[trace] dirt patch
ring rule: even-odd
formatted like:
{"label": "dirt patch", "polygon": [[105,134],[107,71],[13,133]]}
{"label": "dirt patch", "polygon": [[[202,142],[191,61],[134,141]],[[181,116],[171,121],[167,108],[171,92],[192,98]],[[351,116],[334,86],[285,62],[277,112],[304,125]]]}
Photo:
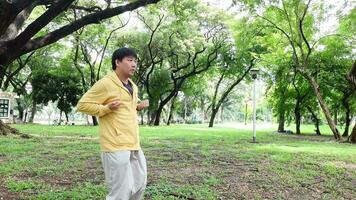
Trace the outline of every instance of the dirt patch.
{"label": "dirt patch", "polygon": [[344,166],[347,170],[356,170],[356,164],[350,163],[345,163]]}
{"label": "dirt patch", "polygon": [[14,199],[18,199],[18,194],[16,192],[12,192],[8,190],[6,182],[7,182],[5,177],[0,177],[0,200],[7,200]]}
{"label": "dirt patch", "polygon": [[0,154],[0,164],[3,163],[5,163],[6,159],[6,155],[4,154]]}
{"label": "dirt patch", "polygon": [[[10,200],[17,199],[19,198],[17,193],[8,191],[6,187],[2,186],[0,186],[0,200]],[[2,183],[4,183],[3,181]]]}

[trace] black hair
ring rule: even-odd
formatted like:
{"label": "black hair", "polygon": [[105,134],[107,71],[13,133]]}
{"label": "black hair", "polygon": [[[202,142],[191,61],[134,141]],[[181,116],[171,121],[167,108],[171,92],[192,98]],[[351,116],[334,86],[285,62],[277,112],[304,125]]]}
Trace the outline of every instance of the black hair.
{"label": "black hair", "polygon": [[114,53],[112,55],[112,69],[115,70],[116,68],[116,60],[122,61],[123,58],[127,57],[131,57],[131,56],[137,59],[137,55],[135,51],[133,49],[125,47],[122,47],[114,51]]}

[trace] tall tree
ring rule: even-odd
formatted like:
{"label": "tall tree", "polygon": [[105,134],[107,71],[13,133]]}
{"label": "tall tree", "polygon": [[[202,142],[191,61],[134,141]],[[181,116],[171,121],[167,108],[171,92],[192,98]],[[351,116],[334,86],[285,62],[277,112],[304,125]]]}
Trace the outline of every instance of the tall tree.
{"label": "tall tree", "polygon": [[318,20],[310,13],[320,11],[318,6],[311,6],[312,0],[303,1],[285,0],[280,0],[277,5],[274,1],[268,1],[267,3],[266,9],[263,15],[255,14],[260,18],[267,22],[265,23],[281,33],[289,43],[290,49],[294,64],[298,72],[307,80],[316,96],[320,106],[322,109],[329,126],[333,133],[336,140],[342,141],[342,138],[334,122],[330,113],[329,108],[320,92],[318,83],[312,75],[313,70],[313,66],[310,65],[310,58],[314,52],[319,43],[324,37],[314,40],[313,36],[316,31],[315,21]]}

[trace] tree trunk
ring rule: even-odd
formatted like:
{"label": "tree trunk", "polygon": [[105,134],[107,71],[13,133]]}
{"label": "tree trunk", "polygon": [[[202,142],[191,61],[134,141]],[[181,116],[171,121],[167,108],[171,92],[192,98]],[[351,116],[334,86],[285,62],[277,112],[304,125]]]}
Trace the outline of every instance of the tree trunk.
{"label": "tree trunk", "polygon": [[327,119],[328,124],[334,135],[334,138],[339,141],[341,141],[343,140],[333,120],[332,119],[329,109],[325,102],[320,93],[318,84],[316,82],[313,77],[312,78],[309,74],[303,73],[303,75],[308,81],[312,87],[315,94],[322,109],[326,119]]}
{"label": "tree trunk", "polygon": [[27,120],[27,116],[28,114],[27,109],[25,109],[25,112],[23,121],[25,124]]}
{"label": "tree trunk", "polygon": [[173,117],[173,113],[175,108],[175,100],[177,95],[175,95],[172,100],[170,109],[169,116],[167,121],[167,125],[169,126],[171,121]]}
{"label": "tree trunk", "polygon": [[347,137],[349,132],[349,128],[351,120],[350,114],[350,110],[347,110],[345,116],[345,127],[344,132],[342,136]]}
{"label": "tree trunk", "polygon": [[222,102],[220,110],[220,119],[221,123],[223,123],[223,119],[224,109],[223,110],[224,106]]}
{"label": "tree trunk", "polygon": [[149,109],[146,114],[147,114],[147,125],[151,124],[150,123],[151,116],[150,115],[151,113]]}
{"label": "tree trunk", "polygon": [[296,126],[296,134],[299,135],[301,134],[300,128],[301,124],[301,106],[304,98],[307,96],[308,92],[308,91],[303,95],[301,95],[301,92],[296,83],[296,78],[298,71],[296,69],[295,65],[293,65],[294,72],[293,81],[293,85],[297,93],[296,102],[296,104],[294,110]]}
{"label": "tree trunk", "polygon": [[98,125],[98,121],[96,116],[92,116],[93,126],[97,126]]}
{"label": "tree trunk", "polygon": [[155,111],[154,126],[159,126],[160,122],[161,113],[162,113],[164,105],[163,106],[161,102],[160,104],[156,112]]}
{"label": "tree trunk", "polygon": [[20,134],[17,130],[12,128],[6,124],[1,121],[3,120],[0,120],[0,135],[16,134]]}
{"label": "tree trunk", "polygon": [[339,110],[335,109],[334,118],[334,122],[337,127],[338,124],[338,111]]}
{"label": "tree trunk", "polygon": [[315,124],[316,129],[315,132],[316,130],[316,135],[321,135],[321,133],[319,125],[319,121],[317,118]]}
{"label": "tree trunk", "polygon": [[342,136],[347,137],[349,133],[349,128],[351,120],[351,116],[350,113],[351,111],[348,99],[349,95],[348,94],[344,94],[344,97],[342,101],[346,111],[345,114],[345,127],[344,132]]}
{"label": "tree trunk", "polygon": [[36,101],[33,100],[32,102],[31,115],[29,119],[29,123],[33,123],[35,114],[36,114],[37,109],[37,105]]}
{"label": "tree trunk", "polygon": [[19,135],[23,138],[30,138],[30,136],[26,134],[24,134],[18,131],[17,129],[13,128],[6,124],[1,121],[3,120],[0,120],[0,137],[1,135],[6,136],[10,134]]}
{"label": "tree trunk", "polygon": [[353,128],[350,136],[349,139],[350,142],[355,144],[356,142],[356,123]]}
{"label": "tree trunk", "polygon": [[297,99],[296,105],[294,111],[295,116],[296,130],[296,134],[299,135],[301,134],[300,130],[301,120],[301,113],[300,108],[301,100],[302,99],[298,98]]}
{"label": "tree trunk", "polygon": [[283,110],[283,112],[279,114],[278,121],[279,123],[278,128],[278,132],[285,132],[285,126],[284,128],[285,122],[285,113]]}
{"label": "tree trunk", "polygon": [[67,125],[69,121],[68,113],[66,111],[65,114]]}
{"label": "tree trunk", "polygon": [[167,122],[167,126],[171,125],[171,121],[173,118],[173,112],[172,105],[170,111],[169,109],[169,114]]}
{"label": "tree trunk", "polygon": [[166,107],[164,107],[161,114],[162,123],[167,123],[167,119],[169,116],[168,117],[169,114],[167,109],[164,108]]}
{"label": "tree trunk", "polygon": [[141,121],[141,125],[144,125],[144,116],[143,112],[140,113]]}
{"label": "tree trunk", "polygon": [[316,128],[315,133],[316,131],[316,135],[321,135],[320,129],[319,127],[320,121],[317,116],[315,112],[313,112],[312,108],[309,106],[307,106],[308,111],[311,113],[313,120],[314,124]]}
{"label": "tree trunk", "polygon": [[214,120],[215,119],[217,112],[218,114],[219,108],[215,109],[212,109],[212,111],[209,123],[209,127],[213,127],[214,121]]}
{"label": "tree trunk", "polygon": [[23,107],[21,102],[18,98],[16,101],[17,103],[17,108],[19,113],[18,120],[19,118],[22,122],[23,119],[24,113],[24,107]]}
{"label": "tree trunk", "polygon": [[156,111],[152,111],[154,112],[150,112],[148,118],[149,116],[149,125],[153,125],[156,117]]}
{"label": "tree trunk", "polygon": [[[346,78],[351,86],[353,92],[355,92],[356,90],[356,62],[355,60],[351,69],[347,75]],[[349,137],[349,141],[352,143],[356,143],[356,123],[353,128],[350,136]]]}

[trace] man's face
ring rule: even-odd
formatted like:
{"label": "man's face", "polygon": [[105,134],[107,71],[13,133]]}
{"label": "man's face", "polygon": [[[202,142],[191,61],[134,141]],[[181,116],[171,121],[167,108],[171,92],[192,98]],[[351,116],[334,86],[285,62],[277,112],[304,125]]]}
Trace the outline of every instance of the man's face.
{"label": "man's face", "polygon": [[125,56],[121,61],[117,60],[116,61],[116,71],[125,76],[130,77],[135,73],[137,65],[137,59],[135,57],[129,56]]}

